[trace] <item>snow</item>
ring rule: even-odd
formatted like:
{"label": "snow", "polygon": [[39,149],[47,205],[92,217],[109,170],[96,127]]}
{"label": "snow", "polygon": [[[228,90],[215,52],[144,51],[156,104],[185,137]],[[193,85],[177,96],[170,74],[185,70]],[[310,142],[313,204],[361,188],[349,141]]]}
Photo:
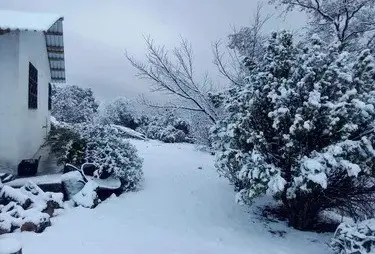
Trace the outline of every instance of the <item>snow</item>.
{"label": "snow", "polygon": [[96,177],[90,176],[84,176],[89,180],[95,182],[98,186],[100,188],[110,189],[115,190],[120,188],[121,186],[121,182],[118,178],[112,177],[110,177],[106,179],[101,179]]}
{"label": "snow", "polygon": [[33,13],[16,11],[8,10],[0,10],[0,28],[4,29],[17,30],[28,30],[43,31],[47,31],[55,22],[59,20],[62,16],[54,14],[40,13]]}
{"label": "snow", "polygon": [[6,185],[12,186],[15,187],[19,187],[23,186],[29,182],[30,181],[38,185],[45,184],[56,184],[61,183],[62,174],[50,174],[52,175],[33,176],[35,177],[19,178],[14,180],[6,183]]}
{"label": "snow", "polygon": [[9,254],[18,252],[21,248],[21,246],[20,242],[12,238],[6,237],[2,238],[0,238],[0,254]]}
{"label": "snow", "polygon": [[142,134],[136,131],[126,127],[118,125],[114,125],[114,123],[112,126],[120,130],[128,135],[129,135],[130,138],[141,139],[141,140],[145,140],[147,139],[144,134]]}
{"label": "snow", "polygon": [[95,182],[91,181],[88,181],[85,185],[82,190],[73,196],[73,200],[77,205],[88,208],[92,208],[96,206],[95,200],[99,199],[98,198],[96,191],[98,187],[98,186]]}
{"label": "snow", "polygon": [[13,200],[17,200],[20,204],[24,204],[27,202],[28,198],[29,197],[18,190],[6,185],[3,185],[0,191],[0,197],[10,198]]}
{"label": "snow", "polygon": [[[145,181],[140,191],[127,193],[103,202],[94,209],[77,208],[67,209],[60,215],[52,219],[52,227],[47,228],[42,234],[22,233],[15,233],[11,235],[21,241],[24,253],[50,254],[52,249],[54,254],[78,253],[99,254],[105,253],[170,254],[190,254],[194,253],[237,254],[249,253],[256,254],[274,253],[283,254],[326,254],[330,253],[326,245],[331,235],[295,231],[282,223],[260,221],[258,216],[245,207],[236,204],[232,188],[224,178],[220,178],[214,167],[214,156],[196,150],[194,146],[189,144],[165,144],[155,141],[130,140],[139,150],[140,156],[144,158]],[[285,237],[277,237],[270,233],[270,229],[286,231]]]}

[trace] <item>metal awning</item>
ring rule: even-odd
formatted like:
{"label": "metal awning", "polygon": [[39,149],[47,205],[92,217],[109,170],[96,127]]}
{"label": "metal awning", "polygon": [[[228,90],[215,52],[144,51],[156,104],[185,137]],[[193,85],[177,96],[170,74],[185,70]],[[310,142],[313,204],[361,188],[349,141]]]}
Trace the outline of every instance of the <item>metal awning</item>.
{"label": "metal awning", "polygon": [[51,76],[51,81],[55,83],[60,83],[66,81],[65,72],[65,61],[64,52],[63,29],[63,18],[60,18],[52,27],[45,32],[47,49],[50,66]]}
{"label": "metal awning", "polygon": [[16,11],[6,10],[0,10],[0,35],[7,32],[14,31],[32,31],[43,32],[45,36],[51,75],[51,82],[56,83],[61,83],[66,81],[65,68],[64,46],[63,35],[63,17],[59,15],[42,13],[33,13]]}

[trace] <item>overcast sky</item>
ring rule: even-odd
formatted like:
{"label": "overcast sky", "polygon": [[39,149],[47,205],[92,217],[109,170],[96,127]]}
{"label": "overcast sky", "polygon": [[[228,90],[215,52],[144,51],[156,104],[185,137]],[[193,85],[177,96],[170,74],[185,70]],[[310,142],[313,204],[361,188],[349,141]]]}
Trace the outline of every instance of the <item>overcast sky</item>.
{"label": "overcast sky", "polygon": [[[135,56],[142,59],[145,51],[143,36],[148,34],[159,44],[164,44],[168,47],[176,46],[181,36],[191,41],[194,51],[196,68],[202,72],[207,70],[214,80],[217,74],[212,62],[211,42],[219,40],[226,42],[227,35],[231,32],[233,27],[245,26],[249,23],[257,5],[257,0],[106,0],[0,0],[0,9],[9,9],[36,12],[47,12],[60,14],[64,16],[64,33],[67,75],[68,83],[92,88],[98,97],[105,99],[121,96],[134,97],[141,93],[146,93],[149,89],[148,83],[135,77],[135,71],[129,64],[124,56],[125,49]],[[293,13],[285,20],[276,18],[267,23],[266,31],[285,29],[297,29],[305,23],[302,14]],[[265,5],[264,13],[275,13],[276,9],[272,6]]]}

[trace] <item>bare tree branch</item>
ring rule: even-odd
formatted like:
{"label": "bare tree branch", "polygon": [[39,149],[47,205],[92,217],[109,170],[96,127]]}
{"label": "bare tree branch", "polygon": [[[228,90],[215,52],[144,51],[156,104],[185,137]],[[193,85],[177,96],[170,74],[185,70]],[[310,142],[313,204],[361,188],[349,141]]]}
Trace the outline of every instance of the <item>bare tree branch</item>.
{"label": "bare tree branch", "polygon": [[[375,1],[371,0],[289,0],[270,0],[271,3],[278,3],[278,5],[285,6],[287,12],[298,6],[303,11],[310,15],[310,29],[314,32],[321,34],[325,34],[324,37],[332,37],[341,43],[342,49],[354,42],[358,42],[359,35],[360,36],[371,41],[374,35],[375,27],[374,14],[375,16]],[[361,45],[365,47],[369,44],[365,43]],[[362,48],[357,45],[356,48]]]}
{"label": "bare tree branch", "polygon": [[[241,85],[244,79],[241,76],[244,70],[244,62],[255,64],[263,55],[264,46],[266,39],[262,33],[264,26],[271,18],[272,14],[263,15],[262,12],[264,6],[262,2],[258,2],[256,11],[255,11],[253,19],[250,26],[243,28],[238,31],[234,29],[233,34],[229,35],[230,42],[228,51],[224,53],[221,49],[221,43],[219,40],[212,45],[214,57],[214,62],[220,73],[232,83],[237,85]],[[231,60],[231,64],[225,64]],[[242,59],[238,56],[240,55]]]}
{"label": "bare tree branch", "polygon": [[214,124],[218,117],[212,104],[209,100],[207,87],[208,79],[197,82],[194,76],[193,59],[193,52],[190,43],[186,40],[181,40],[180,48],[175,48],[170,56],[165,48],[161,46],[156,46],[152,40],[148,37],[145,38],[147,48],[146,59],[146,63],[139,62],[126,52],[126,57],[131,64],[138,70],[137,76],[152,81],[153,87],[153,91],[166,92],[179,98],[184,106],[174,105],[172,107],[192,111],[201,112],[207,116]]}

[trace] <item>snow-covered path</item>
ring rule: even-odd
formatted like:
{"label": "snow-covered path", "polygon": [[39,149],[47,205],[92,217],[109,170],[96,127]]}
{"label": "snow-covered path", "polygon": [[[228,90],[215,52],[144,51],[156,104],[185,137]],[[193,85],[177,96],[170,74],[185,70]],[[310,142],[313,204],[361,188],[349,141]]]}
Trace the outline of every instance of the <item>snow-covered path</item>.
{"label": "snow-covered path", "polygon": [[213,167],[213,156],[195,150],[192,145],[182,144],[162,144],[158,142],[130,141],[135,144],[144,160],[145,181],[143,190],[106,201],[93,210],[78,208],[66,210],[52,221],[53,225],[42,234],[24,233],[17,233],[13,235],[20,240],[24,247],[24,254],[73,254],[77,253],[98,254],[112,253],[123,254],[213,253],[217,254],[226,253],[230,254],[243,253],[266,254],[299,253],[328,253],[323,241],[327,238],[315,234],[297,232],[278,225],[289,233],[283,238],[277,237],[268,232],[268,226],[255,219],[241,207],[235,203],[232,189],[225,180],[218,177]]}

